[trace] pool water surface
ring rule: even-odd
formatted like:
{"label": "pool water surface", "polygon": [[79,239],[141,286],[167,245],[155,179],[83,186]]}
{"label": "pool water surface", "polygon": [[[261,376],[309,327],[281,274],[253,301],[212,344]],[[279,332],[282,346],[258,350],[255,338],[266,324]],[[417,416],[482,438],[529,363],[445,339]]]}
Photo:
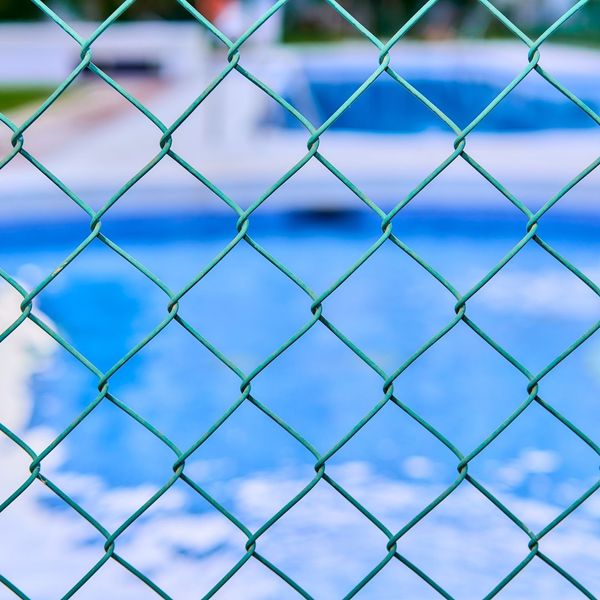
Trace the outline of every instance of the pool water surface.
{"label": "pool water surface", "polygon": [[[527,379],[461,322],[405,370],[394,383],[394,395],[467,455],[527,398]],[[247,375],[311,319],[310,297],[243,241],[181,300],[178,314]],[[323,315],[389,375],[454,318],[455,299],[416,262],[388,242],[323,303]],[[532,372],[536,374],[599,320],[600,299],[557,261],[531,243],[468,303],[467,315]],[[36,311],[100,370],[106,372],[167,316],[168,297],[124,260],[95,241],[36,299]],[[383,379],[319,322],[252,381],[252,394],[323,454],[335,445],[383,398]],[[110,379],[110,392],[184,450],[192,445],[240,397],[240,378],[174,321]],[[326,463],[328,473],[396,530],[456,479],[458,460],[441,442],[390,402]],[[119,408],[104,400],[64,441],[48,460],[53,479],[68,493],[115,526],[171,477],[175,454]],[[247,400],[186,462],[186,472],[225,507],[258,526],[313,478],[315,458],[296,440]],[[598,456],[575,434],[535,403],[469,465],[469,472],[539,530],[593,484],[598,478]],[[385,537],[335,493],[321,485],[266,535],[265,550],[320,598],[342,596],[385,555]],[[527,540],[508,520],[465,483],[447,502],[449,509],[408,535],[407,550],[461,597],[482,597],[527,553]],[[122,544],[176,596],[202,564],[201,586],[211,586],[243,553],[244,539],[210,505],[178,482],[161,509],[152,510]],[[378,222],[361,213],[333,215],[298,214],[257,218],[249,233],[317,293],[323,292],[354,263],[381,235]],[[525,230],[524,219],[503,214],[470,217],[424,211],[397,223],[397,235],[464,294],[518,242]],[[235,236],[234,222],[224,218],[196,217],[165,222],[109,223],[103,231],[175,291],[182,288]],[[39,449],[89,405],[97,394],[97,378],[54,342],[28,381],[31,415],[22,436]],[[593,439],[600,435],[600,341],[593,336],[539,383],[541,396]],[[34,243],[17,229],[7,233],[0,255],[2,267],[30,288],[57,266],[77,243],[77,234],[54,235],[41,229]],[[597,501],[592,496],[563,538],[556,535],[553,548],[594,589],[599,589]],[[547,241],[593,280],[600,274],[598,227],[589,220],[547,218],[540,230]],[[389,581],[399,583],[411,594],[428,597],[423,582],[396,566],[364,590],[365,597],[384,598]],[[26,518],[34,524],[38,509],[64,520],[75,519],[57,497],[47,494],[27,505]],[[250,597],[283,598],[290,590],[263,572]],[[58,532],[54,544],[90,550],[100,543],[90,534],[73,547]],[[531,577],[523,575],[506,596],[527,598]],[[160,566],[165,556],[182,558],[174,572]],[[308,560],[299,547],[312,544],[321,548]],[[168,531],[191,531],[181,544]],[[475,550],[461,563],[461,542]],[[459,574],[464,567],[474,575],[469,586]],[[333,569],[347,553],[354,553],[343,568]],[[548,581],[559,588],[564,582],[554,572]],[[541,591],[548,580],[532,575]],[[16,577],[26,567],[12,565]]]}

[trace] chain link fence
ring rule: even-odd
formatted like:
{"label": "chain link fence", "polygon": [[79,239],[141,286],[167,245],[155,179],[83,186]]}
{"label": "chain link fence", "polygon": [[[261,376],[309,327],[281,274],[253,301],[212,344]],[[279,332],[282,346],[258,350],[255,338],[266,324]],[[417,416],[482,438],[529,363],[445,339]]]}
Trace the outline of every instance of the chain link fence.
{"label": "chain link fence", "polygon": [[[388,538],[377,565],[364,565],[367,572],[344,597],[353,598],[392,561],[398,561],[444,598],[453,597],[420,567],[402,554],[402,537],[461,486],[472,486],[529,537],[526,557],[485,596],[492,599],[533,561],[542,561],[586,597],[594,599],[595,595],[543,550],[543,539],[600,488],[600,479],[540,531],[534,531],[471,474],[468,465],[535,402],[600,456],[600,447],[542,397],[543,379],[600,328],[599,321],[540,371],[531,372],[468,316],[468,302],[528,244],[535,244],[600,297],[600,287],[542,238],[543,216],[600,164],[599,157],[534,213],[467,152],[467,137],[520,83],[534,71],[600,126],[600,116],[541,66],[542,46],[572,17],[593,1],[580,0],[534,41],[488,0],[477,0],[510,34],[522,43],[527,65],[470,124],[462,128],[391,67],[390,52],[435,6],[438,0],[430,0],[384,44],[335,0],[325,0],[357,33],[379,50],[379,63],[368,78],[322,125],[312,123],[284,98],[241,65],[244,46],[254,33],[287,4],[288,0],[279,0],[236,41],[231,41],[186,0],[177,1],[210,36],[227,49],[227,65],[172,124],[166,124],[94,63],[94,44],[136,0],[127,0],[85,40],[41,0],[31,2],[81,47],[80,62],[64,81],[21,126],[0,114],[1,123],[12,131],[12,150],[0,160],[0,169],[20,154],[89,216],[90,233],[60,265],[33,289],[27,290],[10,274],[0,269],[0,276],[22,296],[20,315],[0,336],[2,342],[28,319],[48,334],[97,378],[98,394],[90,405],[42,451],[36,454],[18,435],[0,422],[0,431],[31,458],[28,474],[24,474],[22,484],[0,504],[0,512],[16,501],[37,479],[92,525],[104,539],[104,554],[64,597],[73,597],[110,560],[126,569],[160,597],[169,598],[168,593],[119,554],[119,537],[179,480],[201,496],[247,537],[244,555],[204,597],[213,597],[248,561],[258,561],[305,599],[312,597],[300,584],[260,553],[260,537],[319,484],[324,481]],[[99,209],[95,211],[27,149],[27,131],[86,70],[96,75],[147,118],[162,134],[157,154]],[[176,131],[233,70],[239,73],[296,119],[306,129],[306,154],[245,210],[175,151],[171,141]],[[456,135],[447,158],[389,212],[382,210],[374,199],[368,197],[320,151],[320,136],[379,78],[390,78],[411,93]],[[173,290],[102,232],[102,219],[122,197],[162,160],[174,161],[214,194],[238,217],[230,242],[182,289]],[[381,220],[381,235],[357,262],[323,292],[318,294],[254,240],[249,230],[254,212],[310,161],[318,161]],[[394,234],[394,218],[454,161],[464,161],[523,214],[523,237],[474,287],[463,293]],[[106,372],[102,372],[35,311],[36,297],[96,239],[133,266],[165,294],[165,319]],[[245,244],[280,271],[311,299],[311,313],[302,327],[251,372],[244,372],[188,322],[180,309],[180,300],[239,244]],[[394,244],[456,298],[454,318],[393,372],[386,372],[328,319],[324,304],[327,299],[385,244]],[[163,487],[111,532],[44,474],[44,459],[102,403],[111,403],[142,426],[173,452],[172,472]],[[394,384],[399,376],[455,327],[468,327],[523,376],[523,400],[516,410],[473,449],[459,449],[396,395]],[[321,452],[252,394],[252,380],[314,327],[325,327],[381,378],[381,396],[369,412],[326,453]],[[453,483],[400,529],[392,531],[327,472],[327,462],[344,446],[386,405],[395,405],[456,456],[456,475]],[[216,432],[243,403],[263,413],[314,456],[314,477],[301,491],[253,532],[186,474],[186,460]],[[167,327],[182,327],[240,379],[240,394],[221,417],[189,447],[181,448],[111,393],[110,379]],[[28,593],[0,574],[6,592],[26,599]]]}

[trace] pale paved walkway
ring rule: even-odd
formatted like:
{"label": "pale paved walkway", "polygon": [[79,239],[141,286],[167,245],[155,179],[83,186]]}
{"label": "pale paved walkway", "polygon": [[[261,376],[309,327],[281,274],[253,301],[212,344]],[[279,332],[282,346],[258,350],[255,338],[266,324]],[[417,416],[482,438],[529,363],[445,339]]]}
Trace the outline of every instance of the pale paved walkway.
{"label": "pale paved walkway", "polygon": [[[105,84],[88,84],[78,89],[50,111],[26,133],[26,147],[81,196],[98,207],[159,151],[160,132]],[[307,133],[260,128],[259,121],[264,107],[262,96],[235,72],[175,134],[173,148],[243,206],[253,201],[294,164],[306,150]],[[477,133],[469,137],[467,150],[512,191],[531,206],[539,206],[600,154],[600,134],[591,129],[502,135]],[[380,205],[388,207],[400,199],[453,151],[453,137],[440,133],[380,136],[369,134],[332,132],[324,135],[320,150]],[[119,203],[120,214],[142,214],[181,211],[218,210],[224,206],[168,156]],[[29,218],[32,214],[60,218],[80,210],[68,203],[48,202],[51,185],[19,157],[0,173],[0,220]],[[314,160],[271,198],[261,210],[312,206],[320,208],[359,207],[361,203]],[[509,206],[506,200],[460,159],[417,199],[419,206],[443,206],[498,209]],[[208,81],[207,77],[177,82],[127,81],[125,86],[169,124],[200,91]],[[557,205],[557,210],[599,212],[600,176],[595,173]],[[554,70],[585,73],[586,61],[577,61],[572,69],[563,59],[571,50],[554,50]],[[277,83],[283,71],[265,71],[263,62],[256,58],[256,68]],[[402,58],[409,65],[416,48],[408,46]],[[509,52],[522,59],[522,47],[508,46]],[[8,130],[0,135],[3,152],[10,136]],[[472,48],[465,55],[471,60],[483,60]],[[598,54],[584,52],[587,61],[596,64]],[[321,54],[313,49],[306,61]],[[464,45],[457,46],[456,55],[466,51]],[[429,58],[429,67],[435,67],[435,56]],[[25,112],[14,117],[23,120]]]}

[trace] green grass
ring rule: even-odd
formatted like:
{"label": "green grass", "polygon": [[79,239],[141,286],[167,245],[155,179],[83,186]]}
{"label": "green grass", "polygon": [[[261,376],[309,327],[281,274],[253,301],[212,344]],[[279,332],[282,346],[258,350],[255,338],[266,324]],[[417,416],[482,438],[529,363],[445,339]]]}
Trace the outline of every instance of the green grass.
{"label": "green grass", "polygon": [[0,86],[0,112],[5,112],[12,109],[18,108],[19,106],[31,103],[42,103],[52,92],[54,88],[39,86]]}

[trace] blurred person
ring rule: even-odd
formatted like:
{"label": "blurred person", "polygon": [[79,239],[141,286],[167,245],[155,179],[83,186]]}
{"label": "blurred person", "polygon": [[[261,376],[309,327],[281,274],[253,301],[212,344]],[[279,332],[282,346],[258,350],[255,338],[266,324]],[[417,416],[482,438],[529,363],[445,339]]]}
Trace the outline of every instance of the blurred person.
{"label": "blurred person", "polygon": [[436,10],[428,13],[425,19],[423,27],[423,38],[430,40],[442,40],[455,38],[457,34],[457,27],[459,22],[460,12],[456,4],[450,0],[443,0],[436,5]]}
{"label": "blurred person", "polygon": [[222,14],[228,7],[231,4],[237,3],[237,0],[196,0],[196,7],[207,19],[216,24]]}
{"label": "blurred person", "polygon": [[[272,7],[274,3],[269,0],[196,0],[196,8],[221,31],[228,37],[235,40],[245,32],[249,27]],[[250,38],[251,42],[273,43],[281,39],[282,10],[280,9],[265,22]]]}

